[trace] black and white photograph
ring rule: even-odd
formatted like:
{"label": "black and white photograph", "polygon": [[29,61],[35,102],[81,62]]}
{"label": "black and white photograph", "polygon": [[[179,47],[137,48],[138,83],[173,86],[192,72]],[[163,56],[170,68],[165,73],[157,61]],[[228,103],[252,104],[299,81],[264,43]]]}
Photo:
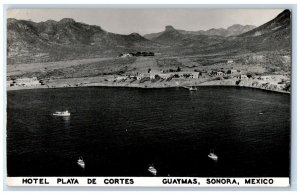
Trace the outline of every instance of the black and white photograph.
{"label": "black and white photograph", "polygon": [[[111,185],[138,185],[140,179],[159,179],[158,185],[212,186],[217,185],[249,186],[270,185],[289,187],[291,174],[291,118],[292,66],[292,30],[293,10],[283,6],[279,8],[139,8],[82,8],[70,9],[14,8],[6,10],[6,118],[6,168],[8,185],[50,184],[55,177],[55,185],[83,185],[80,179],[87,178],[87,184],[99,183]],[[149,186],[152,182],[145,182],[140,186]]]}

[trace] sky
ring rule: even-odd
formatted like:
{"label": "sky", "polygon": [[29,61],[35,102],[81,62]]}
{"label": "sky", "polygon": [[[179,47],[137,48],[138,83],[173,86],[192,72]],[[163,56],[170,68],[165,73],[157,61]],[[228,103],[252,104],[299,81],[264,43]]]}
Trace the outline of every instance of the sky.
{"label": "sky", "polygon": [[138,33],[142,35],[150,33],[160,32],[163,31],[166,25],[171,25],[177,29],[193,31],[202,30],[207,30],[213,28],[226,28],[234,24],[249,25],[259,26],[269,21],[277,16],[284,9],[223,9],[177,8],[151,8],[147,9],[143,8],[132,9],[128,8],[111,8],[91,9],[7,9],[7,18],[13,18],[33,21],[38,22],[49,20],[54,20],[58,21],[64,18],[72,18],[76,21],[88,24],[101,26],[104,30],[115,33],[122,34]]}

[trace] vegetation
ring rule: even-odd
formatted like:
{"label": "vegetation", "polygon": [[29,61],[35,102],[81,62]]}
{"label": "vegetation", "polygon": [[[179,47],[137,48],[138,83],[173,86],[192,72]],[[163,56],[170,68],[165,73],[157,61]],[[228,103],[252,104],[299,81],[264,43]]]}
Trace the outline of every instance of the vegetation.
{"label": "vegetation", "polygon": [[182,66],[182,63],[180,61],[179,62],[177,58],[160,58],[156,60],[158,67],[164,68],[173,67],[178,67]]}
{"label": "vegetation", "polygon": [[41,71],[27,72],[17,75],[13,75],[9,78],[27,77],[50,78],[70,78],[91,77],[103,75],[121,75],[128,71],[130,71],[128,67],[135,62],[136,58],[114,58],[116,59],[112,59],[87,63],[81,62],[83,63],[67,67],[65,68],[52,69],[45,71]]}
{"label": "vegetation", "polygon": [[141,79],[140,82],[141,83],[143,83],[147,81],[150,81],[150,77],[145,77]]}

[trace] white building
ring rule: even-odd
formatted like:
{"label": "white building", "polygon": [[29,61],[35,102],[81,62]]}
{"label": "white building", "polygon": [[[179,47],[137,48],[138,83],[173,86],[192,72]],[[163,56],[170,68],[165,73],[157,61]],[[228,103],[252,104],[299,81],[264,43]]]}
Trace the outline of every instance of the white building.
{"label": "white building", "polygon": [[41,85],[41,84],[37,78],[38,77],[34,77],[30,78],[20,78],[15,80],[15,85],[18,86],[37,86]]}
{"label": "white building", "polygon": [[229,70],[228,69],[227,74],[233,74],[237,73],[237,70],[233,69]]}
{"label": "white building", "polygon": [[169,74],[165,73],[166,74],[158,74],[159,77],[165,79],[167,79],[173,75]]}
{"label": "white building", "polygon": [[269,80],[272,78],[269,76],[261,76],[260,75],[259,80],[265,80],[263,81]]}
{"label": "white building", "polygon": [[222,72],[217,72],[216,75],[219,76],[223,76],[225,74]]}
{"label": "white building", "polygon": [[13,81],[12,80],[8,80],[6,83],[6,86],[9,87],[13,86]]}
{"label": "white building", "polygon": [[132,54],[126,53],[128,54],[121,54],[120,56],[121,58],[132,57]]}
{"label": "white building", "polygon": [[116,80],[118,81],[127,79],[127,76],[120,76],[116,77]]}
{"label": "white building", "polygon": [[174,72],[173,75],[177,74],[180,78],[185,78],[183,77],[188,78],[193,78],[194,79],[199,78],[199,72]]}
{"label": "white building", "polygon": [[238,77],[238,78],[242,80],[247,79],[248,79],[247,75],[243,75],[243,74]]}

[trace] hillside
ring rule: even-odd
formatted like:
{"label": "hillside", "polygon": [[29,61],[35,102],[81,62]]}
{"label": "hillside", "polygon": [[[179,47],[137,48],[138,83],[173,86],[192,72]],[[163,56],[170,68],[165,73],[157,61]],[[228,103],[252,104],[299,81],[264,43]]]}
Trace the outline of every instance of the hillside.
{"label": "hillside", "polygon": [[240,35],[240,37],[248,37],[252,36],[254,37],[258,36],[269,35],[272,33],[276,33],[280,31],[284,31],[286,35],[284,36],[290,36],[290,31],[291,23],[290,18],[291,20],[291,14],[290,10],[284,10],[284,11],[277,16],[277,17],[270,21],[258,27]]}
{"label": "hillside", "polygon": [[268,51],[291,50],[291,14],[289,10],[285,10],[275,18],[268,22],[252,30],[235,37],[230,37],[225,41],[220,44],[217,44],[210,47],[205,48],[205,52],[210,52],[214,51],[216,52],[220,51],[245,52],[253,52]]}
{"label": "hillside", "polygon": [[133,33],[128,35],[123,35],[111,33],[104,30],[100,26],[89,25],[77,22],[72,19],[65,18],[57,22],[52,20],[44,22],[37,23],[29,21],[12,19],[7,19],[7,45],[8,63],[12,63],[44,61],[54,61],[64,59],[73,59],[83,57],[105,56],[109,55],[114,56],[121,52],[127,52],[135,50],[146,50],[154,47],[158,47],[160,46],[146,39],[137,33]]}

